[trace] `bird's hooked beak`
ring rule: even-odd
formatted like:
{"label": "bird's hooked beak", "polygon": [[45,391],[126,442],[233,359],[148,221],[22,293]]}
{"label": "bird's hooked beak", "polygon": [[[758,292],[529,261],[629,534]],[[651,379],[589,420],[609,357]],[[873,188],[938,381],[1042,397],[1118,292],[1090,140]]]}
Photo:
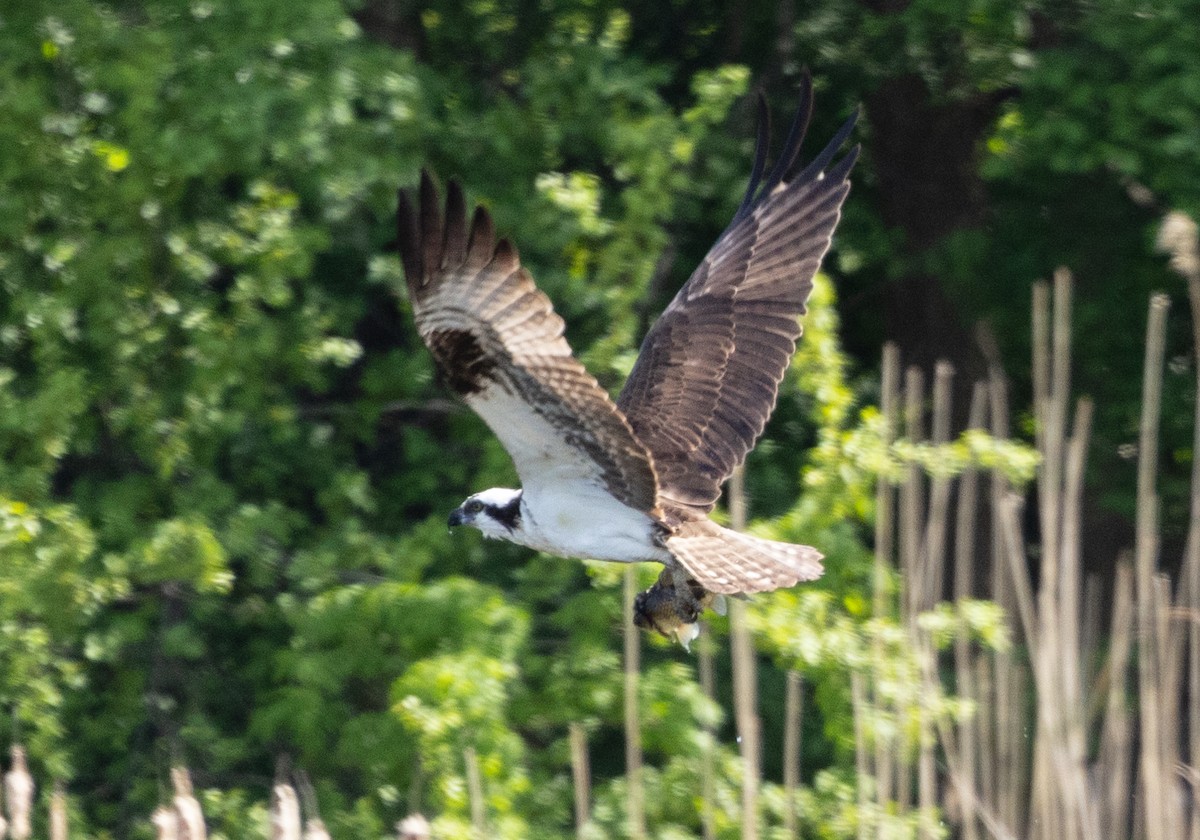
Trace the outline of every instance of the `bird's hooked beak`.
{"label": "bird's hooked beak", "polygon": [[461,506],[450,513],[447,521],[448,527],[454,528],[453,527],[462,525],[467,523],[468,519]]}

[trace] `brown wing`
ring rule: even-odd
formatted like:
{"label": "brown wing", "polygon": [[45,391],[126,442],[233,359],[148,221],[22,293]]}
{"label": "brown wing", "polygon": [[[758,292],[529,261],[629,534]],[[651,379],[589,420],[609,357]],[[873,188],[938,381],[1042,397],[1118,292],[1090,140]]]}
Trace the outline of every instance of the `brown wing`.
{"label": "brown wing", "polygon": [[657,485],[651,458],[607,393],[574,357],[563,335],[564,323],[521,264],[515,249],[506,239],[495,243],[493,223],[485,208],[478,207],[468,232],[464,194],[457,183],[450,182],[444,218],[435,184],[427,172],[422,172],[419,213],[404,190],[399,194],[398,231],[408,290],[419,333],[431,351],[443,380],[480,415],[509,451],[526,492],[548,490],[570,492],[572,482],[601,487],[628,507],[650,512],[656,505]]}
{"label": "brown wing", "polygon": [[852,130],[857,114],[850,118],[820,154],[792,179],[783,179],[796,160],[811,111],[811,84],[806,78],[801,101],[782,155],[760,190],[758,185],[766,154],[765,105],[760,105],[760,127],[753,175],[743,202],[732,222],[647,335],[639,358],[617,402],[636,434],[654,457],[660,488],[660,501],[704,514],[713,508],[723,483],[755,443],[775,405],[779,385],[801,333],[798,317],[803,314],[814,276],[827,249],[849,187],[847,176],[858,154],[857,146],[827,172],[823,171]]}

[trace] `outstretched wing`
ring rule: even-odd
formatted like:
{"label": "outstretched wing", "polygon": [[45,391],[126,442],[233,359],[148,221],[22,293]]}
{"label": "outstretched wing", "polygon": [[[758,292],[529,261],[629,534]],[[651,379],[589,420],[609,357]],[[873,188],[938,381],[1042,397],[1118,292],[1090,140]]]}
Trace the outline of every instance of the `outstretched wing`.
{"label": "outstretched wing", "polygon": [[404,190],[399,195],[398,232],[408,291],[419,333],[429,348],[444,381],[480,415],[510,453],[527,493],[552,488],[569,493],[573,482],[598,486],[629,507],[649,512],[656,506],[657,486],[651,458],[607,393],[573,356],[563,334],[565,325],[520,262],[515,248],[505,239],[496,244],[492,220],[484,207],[477,208],[468,232],[462,187],[451,181],[443,217],[436,186],[427,172],[422,173],[418,210]]}
{"label": "outstretched wing", "polygon": [[767,149],[766,108],[761,100],[756,160],[747,193],[734,219],[646,336],[637,362],[617,402],[636,434],[654,457],[662,503],[704,514],[713,508],[723,483],[755,444],[775,404],[778,388],[802,331],[797,318],[804,313],[814,276],[827,249],[849,187],[847,178],[859,152],[856,146],[831,169],[824,171],[854,126],[857,115],[851,116],[817,158],[788,181],[785,177],[796,161],[812,109],[811,81],[806,77],[799,106],[782,154],[760,189]]}

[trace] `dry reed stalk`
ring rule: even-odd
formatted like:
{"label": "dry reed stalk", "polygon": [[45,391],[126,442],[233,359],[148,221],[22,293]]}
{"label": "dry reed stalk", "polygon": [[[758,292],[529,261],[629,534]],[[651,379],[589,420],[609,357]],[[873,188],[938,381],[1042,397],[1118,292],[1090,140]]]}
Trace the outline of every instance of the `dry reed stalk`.
{"label": "dry reed stalk", "polygon": [[[1093,402],[1085,398],[1078,401],[1072,433],[1067,442],[1062,512],[1063,516],[1060,555],[1061,565],[1059,614],[1058,620],[1062,630],[1060,637],[1064,656],[1063,691],[1067,709],[1081,709],[1083,696],[1081,650],[1081,611],[1082,577],[1081,567],[1082,509],[1085,464],[1093,414]],[[1072,756],[1082,762],[1084,716],[1080,714],[1073,718],[1072,738],[1080,741],[1072,744]]]}
{"label": "dry reed stalk", "polygon": [[[746,622],[746,605],[741,599],[731,599],[729,614],[735,716],[743,767],[742,796],[742,840],[756,840],[759,834],[758,817],[758,797],[760,778],[760,723],[757,711],[757,688],[756,665],[751,635]],[[729,484],[728,493],[731,528],[740,531],[746,528],[747,508],[744,484],[744,469],[740,467],[733,472]]]}
{"label": "dry reed stalk", "polygon": [[49,840],[67,840],[69,834],[67,805],[65,789],[61,781],[57,781],[54,785],[49,806]]}
{"label": "dry reed stalk", "polygon": [[[1103,618],[1101,614],[1101,605],[1109,606],[1108,602],[1104,601],[1103,583],[1099,574],[1090,573],[1086,576],[1085,589],[1082,602],[1082,631],[1080,635],[1080,658],[1083,670],[1080,676],[1081,686],[1091,686],[1100,679],[1097,671],[1098,653],[1101,640]],[[1095,692],[1088,704],[1090,713],[1087,720],[1090,726],[1103,711],[1104,696],[1102,692]]]}
{"label": "dry reed stalk", "polygon": [[1000,500],[1000,505],[995,514],[1000,526],[1004,559],[1008,566],[1016,610],[1021,622],[1021,629],[1031,651],[1038,647],[1039,628],[1037,624],[1033,590],[1027,567],[1021,532],[1021,511],[1024,505],[1021,497],[1015,493],[1009,493]]}
{"label": "dry reed stalk", "polygon": [[317,817],[310,817],[305,822],[303,840],[332,840],[327,828],[321,818]]}
{"label": "dry reed stalk", "polygon": [[1009,754],[1013,760],[1010,770],[1010,789],[1008,795],[1009,819],[1004,823],[1011,826],[1020,835],[1027,833],[1030,820],[1029,803],[1033,772],[1031,759],[1024,747],[1027,734],[1030,730],[1029,715],[1025,702],[1028,695],[1029,673],[1027,669],[1013,666],[1009,672],[1007,704],[1015,712],[1012,716],[1013,728],[1006,732]]}
{"label": "dry reed stalk", "polygon": [[1104,822],[1115,837],[1128,836],[1129,831],[1132,760],[1132,739],[1127,700],[1132,642],[1134,634],[1133,576],[1130,558],[1127,553],[1117,564],[1113,614],[1110,630],[1110,648],[1107,667],[1109,675],[1105,714],[1098,763],[1101,774],[1100,788],[1103,792]]}
{"label": "dry reed stalk", "polygon": [[[702,787],[701,820],[702,836],[703,840],[715,840],[715,811],[714,807],[715,789],[714,751],[716,734],[714,728],[707,720],[703,723],[704,739],[701,757],[701,783]],[[702,691],[707,699],[715,702],[715,671],[713,661],[713,650],[714,644],[711,631],[706,622],[700,622],[700,635],[697,641],[699,679]]]}
{"label": "dry reed stalk", "polygon": [[[996,651],[991,656],[995,666],[993,672],[995,743],[994,750],[995,808],[999,821],[1017,834],[1021,834],[1027,821],[1025,781],[1028,776],[1025,750],[1021,739],[1025,730],[1021,671],[1017,668],[1010,651]],[[1008,526],[1002,513],[1011,489],[1003,474],[997,470],[992,473],[990,493],[991,529],[991,559],[990,596],[1009,616],[1018,613],[1017,602],[1007,547]],[[1010,435],[1007,383],[1001,367],[994,363],[989,366],[988,394],[990,432],[996,439],[1007,440]],[[1015,637],[1019,637],[1019,625],[1013,628]]]}
{"label": "dry reed stalk", "polygon": [[[881,476],[877,484],[876,495],[875,547],[873,573],[873,616],[879,619],[890,613],[889,584],[891,571],[894,567],[896,489],[889,478]],[[885,452],[889,449],[897,434],[899,407],[900,362],[898,348],[894,343],[889,342],[884,345],[882,358],[881,413],[884,421],[882,442]],[[881,813],[892,795],[894,751],[884,738],[876,737],[873,772],[877,804]],[[872,642],[873,669],[878,674],[884,667],[883,640],[877,636]],[[880,704],[874,696],[874,685],[868,685],[867,708],[872,711]]]}
{"label": "dry reed stalk", "polygon": [[[785,835],[795,839],[797,830],[796,794],[800,783],[800,761],[802,738],[803,687],[801,674],[794,670],[788,670],[786,677],[784,734],[783,745],[783,780],[786,799],[784,818]],[[863,762],[867,760],[864,751]]]}
{"label": "dry reed stalk", "polygon": [[178,840],[206,840],[207,832],[200,805],[193,793],[191,774],[185,766],[179,765],[171,769],[171,778],[174,791],[173,804],[178,820]]}
{"label": "dry reed stalk", "polygon": [[[961,761],[961,754],[956,744],[954,730],[943,720],[934,718],[932,723],[944,748],[944,755],[950,779],[955,791],[961,794],[960,804],[969,804],[992,837],[1001,840],[1015,840],[1015,835],[998,818],[993,809],[989,807],[965,781],[966,773]],[[914,641],[921,665],[921,680],[924,691],[933,692],[941,690],[936,668],[936,658],[933,654],[934,648],[928,632],[922,630]],[[930,824],[929,830],[935,828]]]}
{"label": "dry reed stalk", "polygon": [[1058,619],[1063,628],[1059,636],[1062,647],[1061,669],[1063,705],[1066,722],[1067,756],[1072,772],[1073,794],[1079,814],[1082,836],[1099,840],[1101,829],[1099,806],[1089,787],[1087,760],[1087,732],[1089,720],[1083,686],[1084,662],[1080,628],[1082,584],[1082,502],[1086,456],[1094,407],[1090,399],[1080,399],[1077,405],[1074,426],[1067,444],[1065,463],[1062,545],[1060,556],[1062,562],[1061,595]]}
{"label": "dry reed stalk", "polygon": [[632,564],[624,570],[623,589],[624,664],[624,712],[626,775],[628,789],[627,804],[630,839],[641,840],[646,836],[642,774],[642,753],[639,706],[640,632],[633,623],[633,604],[636,593],[636,568]]}
{"label": "dry reed stalk", "polygon": [[[918,706],[917,717],[919,747],[917,773],[917,806],[918,810],[917,835],[920,840],[933,840],[937,836],[934,818],[934,811],[937,804],[937,783],[934,759],[934,724],[931,719],[927,705],[923,703]],[[933,650],[920,650],[917,655],[934,659]],[[928,691],[939,691],[940,687],[929,683],[926,687]],[[947,743],[946,753],[951,749]]]}
{"label": "dry reed stalk", "polygon": [[[1060,752],[1063,736],[1066,693],[1058,663],[1068,657],[1060,618],[1062,597],[1064,509],[1063,487],[1065,483],[1066,435],[1070,401],[1071,319],[1072,276],[1066,268],[1059,268],[1054,273],[1051,348],[1051,375],[1049,400],[1042,408],[1041,422],[1045,427],[1039,501],[1039,512],[1042,524],[1042,557],[1039,599],[1039,621],[1041,649],[1046,672],[1037,692],[1049,694],[1049,703],[1039,703],[1039,707],[1052,712],[1046,722],[1054,728],[1051,733],[1055,762],[1061,771],[1064,758]],[[1071,810],[1067,808],[1068,837],[1074,838],[1078,833]]]}
{"label": "dry reed stalk", "polygon": [[298,770],[295,775],[297,786],[303,811],[306,815],[303,836],[304,840],[330,840],[329,832],[319,814],[319,805],[314,788],[308,775],[304,770]]}
{"label": "dry reed stalk", "polygon": [[[1174,210],[1165,217],[1159,236],[1159,247],[1172,253],[1171,266],[1187,280],[1193,334],[1195,374],[1197,378],[1193,453],[1200,453],[1200,236],[1195,220]],[[1193,611],[1200,610],[1200,457],[1193,457],[1188,531],[1180,577],[1181,594],[1178,600]],[[1188,623],[1188,655],[1186,664],[1188,695],[1192,699],[1188,711],[1188,743],[1187,758],[1193,778],[1200,767],[1200,639],[1200,621],[1193,620]],[[1189,840],[1200,840],[1200,793],[1193,789],[1192,804],[1188,834]]]}
{"label": "dry reed stalk", "polygon": [[[930,609],[943,598],[944,591],[944,572],[946,565],[947,532],[952,481],[948,475],[935,475],[931,481],[930,502],[925,531],[923,550],[921,555],[922,575],[921,599],[918,603],[919,612]],[[951,415],[951,386],[954,373],[953,365],[943,361],[936,364],[933,392],[933,405],[930,441],[935,445],[944,445],[950,441]]]}
{"label": "dry reed stalk", "polygon": [[[1039,701],[1034,711],[1033,750],[1031,765],[1031,800],[1029,806],[1029,825],[1036,840],[1052,840],[1063,835],[1063,827],[1059,818],[1059,801],[1055,774],[1052,767],[1051,738],[1046,734]],[[1033,669],[1034,685],[1038,680],[1038,672],[1043,666],[1039,663]],[[1042,655],[1039,650],[1034,656]]]}
{"label": "dry reed stalk", "polygon": [[[906,477],[899,490],[899,503],[900,597],[902,625],[914,635],[923,592],[921,553],[924,487],[922,471],[915,462],[906,468]],[[904,406],[904,435],[911,444],[924,441],[924,375],[918,367],[910,366],[905,373]],[[905,816],[912,805],[913,789],[913,765],[909,751],[902,742],[893,746],[895,788],[893,801],[897,815]],[[898,731],[908,731],[912,710],[905,705],[895,709]]]}
{"label": "dry reed stalk", "polygon": [[856,763],[856,799],[858,811],[857,828],[857,840],[868,840],[870,826],[864,816],[868,813],[869,796],[866,787],[866,781],[868,777],[866,741],[864,731],[864,718],[867,712],[862,675],[857,671],[852,670],[850,676]]}
{"label": "dry reed stalk", "polygon": [[1138,663],[1141,733],[1140,764],[1147,840],[1169,840],[1165,830],[1168,817],[1161,796],[1167,785],[1165,774],[1174,769],[1162,767],[1159,746],[1162,742],[1161,703],[1157,637],[1153,612],[1153,582],[1158,553],[1158,500],[1155,488],[1166,318],[1169,301],[1164,295],[1154,295],[1150,301],[1143,378],[1142,409],[1139,436],[1135,549],[1135,591],[1139,648]]}
{"label": "dry reed stalk", "polygon": [[[1158,249],[1171,255],[1170,266],[1186,280],[1191,314],[1197,382],[1193,452],[1200,453],[1200,231],[1192,217],[1173,209],[1165,214],[1158,235]],[[1186,676],[1187,696],[1192,699],[1187,712],[1189,737],[1187,741],[1186,762],[1182,768],[1193,787],[1187,834],[1190,840],[1200,840],[1200,796],[1195,789],[1197,770],[1200,765],[1200,703],[1194,699],[1200,697],[1200,622],[1193,620],[1188,622],[1186,630],[1173,628],[1171,635],[1171,659],[1181,654],[1186,635],[1187,661],[1180,674]],[[1200,458],[1193,457],[1189,524],[1179,582],[1177,601],[1180,607],[1194,611],[1200,608]]]}
{"label": "dry reed stalk", "polygon": [[428,820],[420,813],[413,813],[398,822],[396,826],[397,834],[397,840],[430,840],[431,834],[431,826]]}
{"label": "dry reed stalk", "polygon": [[[955,533],[954,595],[957,601],[972,598],[974,585],[975,527],[978,498],[978,471],[969,466],[960,476]],[[978,840],[979,835],[974,803],[980,789],[977,779],[977,746],[978,730],[976,720],[961,720],[958,724],[958,741],[962,771],[961,784],[971,789],[971,796],[959,791],[962,807],[962,820],[963,840]],[[960,632],[955,644],[956,694],[974,703],[978,711],[984,706],[974,684],[969,640]],[[968,422],[968,429],[982,429],[987,405],[987,387],[982,383],[976,383],[973,390]]]}
{"label": "dry reed stalk", "polygon": [[27,840],[31,835],[31,818],[34,793],[36,787],[33,778],[28,769],[24,747],[14,743],[11,748],[11,768],[4,776],[5,802],[7,807],[9,832],[13,840]]}
{"label": "dry reed stalk", "polygon": [[1164,833],[1169,837],[1183,837],[1183,820],[1179,772],[1179,747],[1181,732],[1179,724],[1180,701],[1178,676],[1182,665],[1182,647],[1169,645],[1170,639],[1176,635],[1172,626],[1171,614],[1173,609],[1171,580],[1167,574],[1161,573],[1155,576],[1153,606],[1157,627],[1156,633],[1162,653],[1159,660],[1160,679],[1159,694],[1161,701],[1159,719],[1161,723],[1159,751],[1164,783],[1161,793],[1165,818]]}
{"label": "dry reed stalk", "polygon": [[271,824],[271,840],[301,840],[302,829],[299,797],[292,785],[277,779],[272,791]]}
{"label": "dry reed stalk", "polygon": [[[901,486],[899,503],[900,513],[900,560],[903,613],[906,625],[911,625],[919,611],[921,584],[920,558],[921,522],[923,518],[923,483],[921,469],[915,462],[907,467],[905,480]],[[924,438],[924,379],[922,371],[914,366],[906,369],[904,400],[904,435],[912,443],[920,443]]]}
{"label": "dry reed stalk", "polygon": [[[1134,822],[1131,836],[1131,840],[1147,840],[1147,829],[1145,823],[1146,806],[1145,808],[1145,796],[1137,796],[1135,791],[1132,804],[1134,816]],[[1143,775],[1139,765],[1136,769],[1134,784],[1135,790],[1140,790],[1144,787]]]}
{"label": "dry reed stalk", "polygon": [[[964,769],[964,786],[976,790],[982,804],[996,815],[1000,814],[1000,798],[997,793],[998,778],[998,756],[993,735],[996,731],[995,704],[996,695],[990,660],[985,654],[975,657],[974,687],[977,704],[972,737],[978,745],[978,774],[977,781],[968,774],[969,770]],[[970,836],[966,833],[968,825],[975,825],[964,821],[964,840],[972,840],[979,835]],[[964,814],[974,813],[973,804],[970,809],[964,809]],[[965,765],[966,751],[962,749],[961,753]]]}
{"label": "dry reed stalk", "polygon": [[[1057,387],[1059,363],[1055,351],[1059,317],[1070,316],[1063,307],[1051,306],[1049,289],[1043,282],[1034,285],[1032,317],[1033,347],[1034,406],[1037,447],[1042,456],[1038,471],[1038,511],[1043,539],[1040,569],[1041,586],[1035,595],[1028,577],[1028,562],[1019,530],[1009,534],[1010,561],[1018,607],[1027,638],[1038,697],[1036,724],[1033,747],[1030,822],[1039,839],[1061,836],[1064,828],[1057,823],[1059,795],[1056,783],[1060,778],[1053,768],[1056,722],[1052,716],[1058,708],[1050,658],[1057,648],[1057,622],[1049,619],[1056,613],[1059,480],[1064,410],[1058,409],[1064,398]],[[1056,281],[1055,302],[1060,298]]]}
{"label": "dry reed stalk", "polygon": [[586,733],[582,724],[573,721],[569,726],[570,761],[572,770],[576,832],[576,836],[582,840],[585,836],[590,813],[590,772]]}
{"label": "dry reed stalk", "polygon": [[[893,568],[895,490],[891,482],[885,477],[881,477],[877,483],[876,492],[875,544],[873,594],[873,616],[883,617],[888,611],[887,595],[890,572]],[[898,348],[893,342],[884,344],[882,359],[881,414],[884,422],[881,443],[885,451],[891,446],[897,434],[898,416],[900,364]]]}
{"label": "dry reed stalk", "polygon": [[161,806],[152,813],[151,822],[156,832],[156,840],[178,840],[179,834],[179,821],[177,813],[172,807]]}
{"label": "dry reed stalk", "polygon": [[469,806],[473,831],[477,840],[486,840],[489,836],[486,821],[486,804],[477,752],[473,746],[467,746],[464,750],[464,763],[468,794]]}
{"label": "dry reed stalk", "polygon": [[1042,524],[1041,586],[1038,597],[1038,634],[1035,661],[1041,766],[1040,771],[1049,783],[1041,800],[1044,822],[1050,835],[1085,840],[1099,837],[1099,814],[1090,795],[1086,763],[1086,708],[1081,702],[1079,621],[1081,516],[1084,465],[1092,408],[1086,399],[1080,402],[1071,439],[1066,437],[1070,391],[1070,365],[1072,277],[1062,267],[1055,272],[1049,393],[1040,406],[1042,462],[1039,472],[1039,512]]}
{"label": "dry reed stalk", "polygon": [[1034,411],[1037,422],[1035,426],[1035,437],[1037,449],[1042,450],[1045,431],[1044,416],[1049,401],[1051,384],[1050,295],[1049,285],[1044,281],[1039,280],[1032,285],[1031,330],[1031,338],[1033,355],[1032,376]]}
{"label": "dry reed stalk", "polygon": [[[998,667],[997,676],[1004,699],[1004,723],[998,718],[1003,748],[1001,752],[1004,802],[1000,819],[1019,833],[1033,823],[1040,778],[1036,746],[1031,764],[1027,756],[1024,739],[1028,728],[1024,704],[1026,682],[1024,670],[1016,665],[1008,654],[998,654],[996,658]],[[1011,492],[999,498],[999,506],[993,508],[993,516],[999,530],[1000,543],[996,547],[1008,569],[1008,587],[1029,651],[1036,657],[1038,635],[1035,620],[1032,590],[1020,530],[1020,511],[1023,505],[1019,496]]]}
{"label": "dry reed stalk", "polygon": [[[930,500],[919,563],[921,583],[917,591],[919,598],[914,605],[919,613],[930,609],[942,598],[946,563],[947,533],[952,480],[946,475],[935,475],[931,481]],[[922,840],[931,840],[935,830],[932,819],[937,797],[937,784],[934,754],[935,740],[933,726],[926,703],[918,706],[918,759],[917,788],[919,813],[918,822],[918,837]],[[944,445],[949,441],[951,420],[951,384],[954,371],[950,364],[940,361],[935,368],[931,425],[931,442],[935,445]],[[913,638],[918,654],[931,662],[937,658],[932,647]],[[941,689],[931,677],[926,680],[925,689],[929,697]]]}

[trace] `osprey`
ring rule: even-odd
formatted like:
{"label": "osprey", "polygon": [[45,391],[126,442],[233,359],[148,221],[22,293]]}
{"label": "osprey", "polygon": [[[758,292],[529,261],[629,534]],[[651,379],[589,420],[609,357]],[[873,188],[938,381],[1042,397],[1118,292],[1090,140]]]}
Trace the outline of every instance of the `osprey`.
{"label": "osprey", "polygon": [[781,156],[764,179],[769,129],[761,97],[756,152],[749,186],[733,220],[645,337],[637,362],[616,402],[576,360],[563,336],[565,326],[505,238],[497,242],[490,213],[478,206],[469,225],[462,187],[451,181],[443,215],[437,188],[427,171],[422,173],[417,206],[403,190],[399,198],[398,239],[416,325],[444,382],[484,420],[513,458],[522,489],[492,488],[471,496],[449,516],[449,525],[473,525],[485,535],[556,555],[621,562],[658,561],[666,567],[656,586],[637,597],[636,623],[689,641],[698,613],[718,595],[765,592],[820,577],[822,555],[812,547],[766,540],[721,527],[709,518],[725,481],[754,445],[774,407],[780,382],[793,354],[812,281],[838,221],[858,147],[829,166],[856,123],[853,114],[814,160],[790,178],[812,111],[811,83],[807,78]]}

